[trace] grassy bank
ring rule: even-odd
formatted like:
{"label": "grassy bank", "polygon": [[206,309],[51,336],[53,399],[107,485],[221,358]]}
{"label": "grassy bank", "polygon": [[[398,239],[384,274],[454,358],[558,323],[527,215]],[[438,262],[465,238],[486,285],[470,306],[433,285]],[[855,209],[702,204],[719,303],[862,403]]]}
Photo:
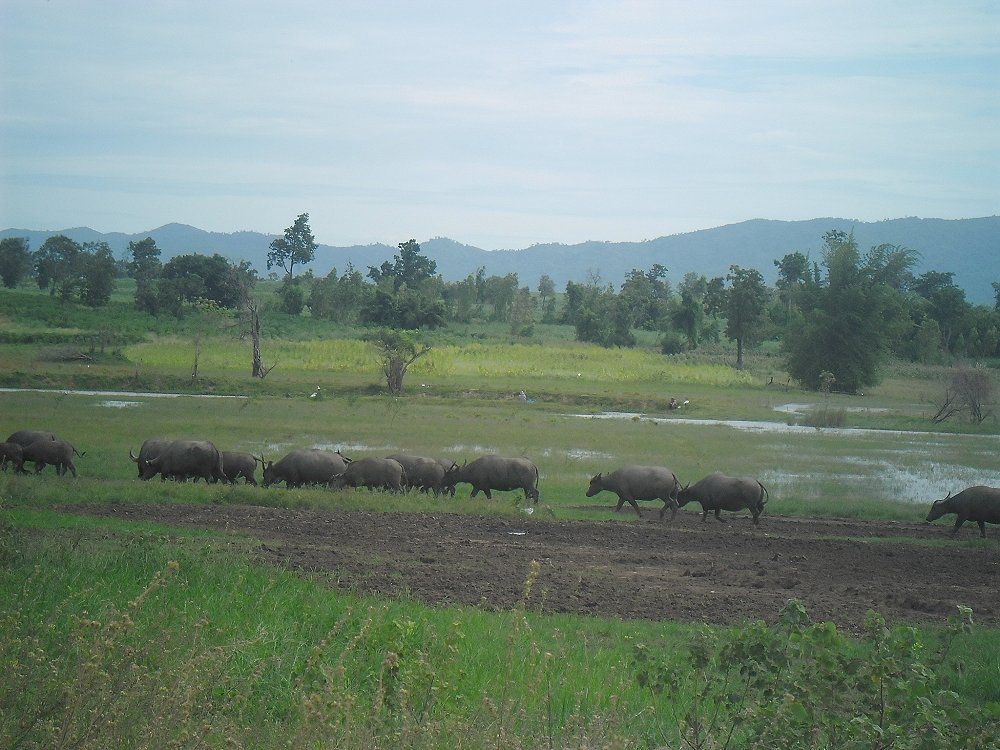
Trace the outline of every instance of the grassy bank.
{"label": "grassy bank", "polygon": [[[950,747],[987,747],[998,720],[990,704],[1000,695],[995,666],[981,654],[995,652],[996,633],[968,630],[958,618],[950,631],[895,630],[873,621],[870,638],[857,642],[809,622],[792,606],[774,628],[733,630],[537,614],[532,596],[533,570],[526,570],[523,603],[508,612],[490,613],[468,608],[428,608],[404,600],[380,601],[337,594],[298,575],[250,564],[238,537],[67,518],[39,511],[0,511],[0,665],[8,676],[0,690],[0,736],[5,747],[544,747],[662,747],[701,737],[714,748],[730,735],[739,748],[761,732],[766,718],[772,739],[801,737],[801,719],[769,695],[798,686],[798,701],[808,712],[822,712],[822,732],[858,733],[859,722],[874,721],[879,687],[865,676],[870,672],[894,680],[882,707],[899,722],[887,730],[901,739],[948,740]],[[842,679],[838,692],[822,693],[821,660],[813,677],[770,661],[804,648],[838,664],[852,663],[861,680]],[[725,660],[744,652],[755,654],[752,692],[740,692]],[[920,701],[949,694],[948,704],[929,707]]]}

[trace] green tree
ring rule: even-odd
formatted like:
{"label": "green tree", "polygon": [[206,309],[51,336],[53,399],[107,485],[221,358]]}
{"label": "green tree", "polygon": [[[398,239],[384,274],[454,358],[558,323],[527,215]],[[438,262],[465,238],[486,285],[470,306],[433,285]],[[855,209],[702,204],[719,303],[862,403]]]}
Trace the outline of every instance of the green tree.
{"label": "green tree", "polygon": [[267,258],[267,269],[277,266],[285,270],[287,279],[292,279],[295,265],[302,265],[313,262],[317,245],[308,223],[309,213],[303,213],[297,217],[292,226],[286,228],[283,237],[277,238],[271,242]]}
{"label": "green tree", "polygon": [[367,284],[359,271],[350,264],[344,274],[338,278],[337,270],[333,269],[326,277],[315,281],[311,288],[308,303],[312,317],[344,323],[358,322],[361,311],[371,298],[375,290],[373,285]]}
{"label": "green tree", "polygon": [[907,259],[896,253],[886,253],[881,246],[862,258],[853,236],[837,230],[824,234],[823,266],[826,273],[820,284],[802,294],[803,318],[786,330],[783,344],[788,372],[806,387],[820,389],[822,372],[832,373],[840,390],[853,393],[880,382],[879,369],[894,344],[904,338],[904,331],[911,326],[904,295],[897,286],[901,277],[899,263]]}
{"label": "green tree", "polygon": [[251,294],[256,282],[256,272],[246,260],[236,266],[219,254],[208,256],[196,254],[174,256],[164,265],[157,283],[157,310],[181,317],[185,304],[193,304],[202,300],[208,300],[223,308],[240,309]]}
{"label": "green tree", "polygon": [[430,351],[431,347],[417,341],[415,332],[404,330],[382,328],[366,337],[366,339],[376,352],[376,358],[385,377],[390,395],[397,395],[402,393],[405,375],[410,365]]}
{"label": "green tree", "polygon": [[914,280],[911,285],[912,291],[925,301],[927,314],[936,321],[940,330],[942,339],[941,343],[945,351],[958,354],[956,345],[959,337],[966,333],[971,321],[972,305],[965,299],[965,292],[953,283],[954,273],[929,271]]}
{"label": "green tree", "polygon": [[36,280],[40,290],[48,289],[51,295],[58,295],[65,300],[70,300],[76,295],[80,286],[77,260],[83,249],[80,245],[65,235],[54,235],[46,240],[34,256]]}
{"label": "green tree", "polygon": [[162,270],[162,264],[159,260],[161,253],[153,238],[148,237],[140,241],[130,241],[128,248],[132,258],[127,267],[127,273],[136,280],[135,304],[141,310],[154,315],[158,312],[158,305],[157,282]]}
{"label": "green tree", "polygon": [[757,342],[766,321],[767,288],[762,275],[756,269],[745,269],[733,264],[727,277],[730,287],[728,295],[726,335],[737,343],[737,356],[736,367],[742,369],[744,365],[744,350]]}
{"label": "green tree", "polygon": [[32,256],[27,238],[20,238],[10,237],[0,240],[0,279],[6,288],[14,288],[32,272]]}
{"label": "green tree", "polygon": [[78,274],[80,279],[79,294],[79,301],[91,307],[102,307],[108,303],[114,288],[114,283],[117,272],[117,264],[112,252],[106,242],[84,244],[82,253],[77,256]]}
{"label": "green tree", "polygon": [[[610,285],[602,288],[593,283],[586,285],[578,285],[581,297],[573,303],[576,307],[573,317],[577,341],[596,343],[604,347],[621,346],[635,346],[635,338],[631,331],[631,312],[627,305]],[[568,283],[566,291],[572,290]]]}
{"label": "green tree", "polygon": [[674,325],[686,337],[689,348],[697,348],[704,321],[704,310],[701,300],[692,289],[686,288],[681,293],[680,303],[671,314],[671,318]]}

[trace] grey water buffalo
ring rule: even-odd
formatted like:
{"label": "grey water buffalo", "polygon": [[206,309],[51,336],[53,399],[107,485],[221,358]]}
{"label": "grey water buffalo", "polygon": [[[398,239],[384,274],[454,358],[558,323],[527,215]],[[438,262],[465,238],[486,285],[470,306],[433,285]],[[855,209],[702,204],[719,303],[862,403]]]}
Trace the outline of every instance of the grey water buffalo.
{"label": "grey water buffalo", "polygon": [[297,449],[290,452],[276,462],[265,460],[261,455],[260,460],[263,467],[263,477],[262,484],[265,488],[282,481],[290,488],[306,485],[327,484],[331,478],[344,472],[351,460],[338,452],[319,449]]}
{"label": "grey water buffalo", "polygon": [[168,476],[180,481],[190,478],[201,478],[210,483],[225,480],[221,454],[212,442],[204,440],[182,439],[172,441],[161,450],[159,454],[149,459],[139,478],[146,481],[159,473],[164,480]]}
{"label": "grey water buffalo", "polygon": [[671,508],[671,521],[675,517],[678,507],[678,495],[680,487],[675,474],[667,468],[655,466],[628,465],[607,474],[600,473],[591,479],[586,495],[592,497],[605,490],[617,494],[619,499],[615,509],[617,513],[627,501],[636,511],[640,518],[642,514],[636,500],[650,501],[660,499],[664,504],[660,511],[660,519],[664,516],[666,509]]}
{"label": "grey water buffalo", "polygon": [[328,485],[334,489],[340,489],[346,487],[365,487],[369,489],[381,489],[402,493],[405,474],[403,467],[398,461],[389,458],[367,457],[350,462],[343,472],[331,478]]}
{"label": "grey water buffalo", "polygon": [[258,458],[251,453],[236,451],[221,451],[225,481],[235,485],[238,478],[244,477],[246,484],[257,485],[255,474]]}
{"label": "grey water buffalo", "polygon": [[394,454],[386,457],[400,463],[403,467],[406,487],[419,489],[424,492],[432,491],[436,498],[441,492],[441,485],[446,471],[445,466],[436,459],[427,457],[408,454]]}
{"label": "grey water buffalo", "polygon": [[23,466],[23,449],[20,444],[13,442],[4,442],[0,444],[0,466],[5,472],[9,463],[13,465],[15,473],[25,473]]}
{"label": "grey water buffalo", "polygon": [[953,497],[950,492],[947,497],[933,503],[925,521],[930,522],[948,514],[956,514],[956,520],[951,535],[955,536],[966,521],[975,521],[979,527],[981,537],[986,538],[985,523],[1000,524],[1000,489],[986,486],[974,486],[963,490]]}
{"label": "grey water buffalo", "polygon": [[69,443],[62,440],[53,440],[43,439],[34,442],[22,449],[23,462],[35,462],[35,474],[40,473],[45,466],[51,464],[55,466],[57,475],[64,475],[68,469],[76,479],[77,471],[73,461],[73,454],[82,455]]}
{"label": "grey water buffalo", "polygon": [[[449,459],[436,459],[437,461],[442,467],[446,473],[453,467],[457,466],[456,461]],[[442,494],[447,494],[453,498],[455,494],[455,487],[453,484],[449,486],[444,486],[444,480],[442,480],[441,490]]]}
{"label": "grey water buffalo", "polygon": [[461,466],[453,465],[446,473],[441,486],[452,488],[459,483],[467,483],[472,485],[471,497],[475,497],[480,490],[491,500],[491,490],[506,491],[520,489],[524,491],[526,497],[535,502],[540,498],[537,486],[539,475],[537,467],[527,458],[510,458],[494,455],[488,455]]}
{"label": "grey water buffalo", "polygon": [[[150,460],[159,456],[162,451],[173,441],[169,439],[159,438],[148,438],[142,443],[137,457],[130,448],[129,453],[131,460],[137,464],[138,477],[142,478]],[[162,479],[166,479],[166,475],[163,475]]]}
{"label": "grey water buffalo", "polygon": [[706,520],[709,512],[713,511],[717,520],[722,521],[721,510],[736,511],[744,509],[750,510],[755,525],[759,525],[759,517],[768,498],[768,492],[762,483],[753,477],[734,477],[715,472],[698,481],[693,485],[686,486],[679,491],[677,499],[679,507],[694,501],[700,502],[702,509],[702,522]]}
{"label": "grey water buffalo", "polygon": [[55,441],[59,439],[54,433],[46,431],[30,430],[20,430],[13,433],[7,438],[6,442],[18,444],[23,448],[28,446],[35,442],[43,440]]}

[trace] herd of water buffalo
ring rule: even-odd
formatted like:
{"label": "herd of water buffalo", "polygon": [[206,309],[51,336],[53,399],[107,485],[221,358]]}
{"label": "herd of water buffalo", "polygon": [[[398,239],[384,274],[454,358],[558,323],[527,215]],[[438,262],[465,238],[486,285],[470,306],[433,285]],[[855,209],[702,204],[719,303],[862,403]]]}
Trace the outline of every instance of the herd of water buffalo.
{"label": "herd of water buffalo", "polygon": [[[348,487],[402,492],[410,489],[454,495],[457,483],[471,484],[473,498],[481,491],[491,500],[493,491],[521,490],[532,503],[539,499],[537,466],[526,458],[488,455],[460,465],[454,461],[407,454],[351,459],[336,451],[312,448],[293,450],[275,462],[247,452],[218,450],[214,444],[206,440],[149,438],[141,446],[138,454],[128,451],[142,481],[153,478],[236,483],[241,476],[246,483],[256,485],[257,464],[261,465],[263,487],[282,482],[289,488],[322,485],[336,489]],[[660,519],[670,507],[672,520],[680,507],[696,501],[702,506],[702,521],[711,512],[721,521],[721,511],[749,510],[757,526],[769,493],[760,481],[751,477],[732,477],[717,472],[683,488],[674,473],[664,467],[631,465],[591,478],[587,498],[606,490],[618,496],[616,512],[627,502],[642,516],[637,501],[662,500]],[[58,475],[77,474],[73,458],[82,455],[70,443],[47,431],[19,430],[0,443],[0,464],[5,471],[10,464],[17,473],[25,473],[24,463],[34,463],[36,473],[53,464]],[[929,522],[948,514],[956,514],[953,536],[967,520],[976,522],[984,538],[986,523],[1000,524],[1000,489],[976,485],[934,502],[925,520]]]}

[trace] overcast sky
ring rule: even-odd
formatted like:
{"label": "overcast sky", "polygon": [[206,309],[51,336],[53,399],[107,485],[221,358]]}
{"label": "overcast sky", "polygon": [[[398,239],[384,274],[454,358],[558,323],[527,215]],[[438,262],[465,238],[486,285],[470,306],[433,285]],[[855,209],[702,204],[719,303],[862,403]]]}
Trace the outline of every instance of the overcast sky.
{"label": "overcast sky", "polygon": [[341,245],[445,236],[486,249],[521,248],[535,243],[639,240],[760,218],[791,220],[833,216],[868,221],[908,216],[966,218],[1000,214],[1000,3],[993,0],[713,0],[608,1],[232,0],[0,0],[0,228],[59,229],[80,226],[135,234],[175,221],[214,231],[281,232],[305,211],[319,243]]}

